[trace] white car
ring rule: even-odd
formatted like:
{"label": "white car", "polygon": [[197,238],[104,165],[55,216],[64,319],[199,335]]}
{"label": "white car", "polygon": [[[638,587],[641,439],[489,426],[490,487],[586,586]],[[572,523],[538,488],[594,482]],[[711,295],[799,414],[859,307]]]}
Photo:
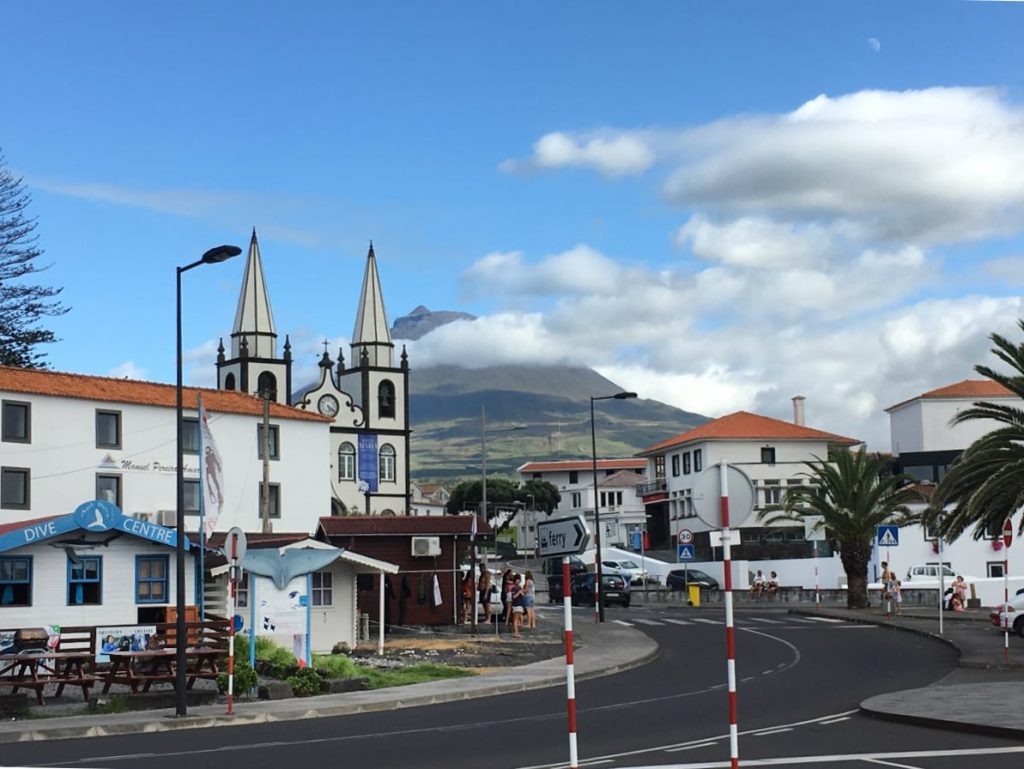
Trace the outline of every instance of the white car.
{"label": "white car", "polygon": [[992,609],[990,616],[993,625],[1002,630],[1011,630],[1019,636],[1024,637],[1024,595],[1018,594],[1005,603],[1001,603]]}
{"label": "white car", "polygon": [[632,560],[625,559],[623,560],[601,560],[602,574],[616,574],[628,580],[631,585],[642,585],[647,578],[648,573]]}

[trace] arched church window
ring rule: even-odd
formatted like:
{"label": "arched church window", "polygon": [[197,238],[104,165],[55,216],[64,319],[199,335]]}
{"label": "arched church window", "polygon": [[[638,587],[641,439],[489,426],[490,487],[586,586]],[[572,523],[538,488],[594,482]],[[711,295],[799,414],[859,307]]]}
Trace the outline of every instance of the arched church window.
{"label": "arched church window", "polygon": [[383,444],[379,451],[379,478],[381,482],[394,482],[396,474],[396,453],[394,447],[389,444]]}
{"label": "arched church window", "polygon": [[395,388],[392,382],[388,380],[384,380],[379,384],[378,391],[378,409],[380,418],[395,418]]}
{"label": "arched church window", "polygon": [[264,372],[259,375],[257,383],[257,394],[262,397],[266,397],[272,401],[277,401],[277,389],[276,378],[271,372]]}
{"label": "arched church window", "polygon": [[278,400],[278,379],[269,372],[265,370],[256,381],[256,394],[261,397],[265,396],[271,400]]}
{"label": "arched church window", "polygon": [[355,479],[355,469],[356,453],[354,445],[349,442],[343,442],[340,446],[338,452],[338,478],[343,481]]}
{"label": "arched church window", "polygon": [[232,391],[236,389],[236,381],[234,373],[228,373],[225,378],[224,383],[224,389]]}

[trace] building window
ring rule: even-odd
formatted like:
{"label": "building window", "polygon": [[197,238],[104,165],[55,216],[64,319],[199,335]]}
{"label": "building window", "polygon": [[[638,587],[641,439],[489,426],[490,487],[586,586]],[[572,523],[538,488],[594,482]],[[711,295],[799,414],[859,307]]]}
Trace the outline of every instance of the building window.
{"label": "building window", "polygon": [[380,418],[395,418],[395,388],[392,382],[388,380],[384,380],[379,384],[378,391],[378,409]]}
{"label": "building window", "polygon": [[680,474],[680,456],[677,454],[671,456],[671,468],[673,477],[678,477]]}
{"label": "building window", "polygon": [[3,401],[2,408],[2,438],[3,442],[17,442],[26,443],[30,442],[31,436],[30,424],[31,426],[31,407],[29,403],[12,401]]}
{"label": "building window", "polygon": [[381,482],[394,482],[396,478],[396,458],[395,449],[389,444],[383,444],[379,451],[379,478]]}
{"label": "building window", "polygon": [[578,471],[573,471],[569,471],[569,475],[568,482],[570,484],[579,484],[579,475]]}
{"label": "building window", "polygon": [[766,506],[773,505],[777,505],[781,503],[782,495],[780,480],[764,480],[764,503]]}
{"label": "building window", "polygon": [[683,474],[686,475],[691,473],[691,456],[690,452],[686,452],[682,455],[683,465]]}
{"label": "building window", "polygon": [[232,391],[236,389],[236,381],[235,376],[232,372],[226,375],[224,382],[224,389]]}
{"label": "building window", "polygon": [[622,491],[614,491],[608,492],[602,491],[600,495],[601,501],[601,505],[609,507],[620,506],[622,505]]}
{"label": "building window", "polygon": [[660,479],[665,479],[665,455],[660,455],[655,458],[655,478]]}
{"label": "building window", "polygon": [[100,605],[102,601],[102,558],[98,556],[73,556],[69,555],[67,568],[68,580],[68,605]]}
{"label": "building window", "polygon": [[114,411],[96,410],[96,448],[120,449],[122,447],[121,412]]}
{"label": "building window", "polygon": [[990,521],[986,526],[982,537],[983,539],[994,540],[1002,536],[1003,525],[1003,521]]}
{"label": "building window", "polygon": [[[280,485],[275,483],[268,484],[269,492],[269,518],[280,518],[281,514]],[[259,504],[258,515],[262,520],[263,511],[264,489],[264,485],[261,481],[259,485]]]}
{"label": "building window", "polygon": [[697,449],[693,451],[693,468],[694,472],[700,472],[702,469],[702,449]]}
{"label": "building window", "polygon": [[[279,425],[269,425],[269,429],[267,439],[269,446],[269,456],[270,460],[279,460]],[[262,424],[257,424],[257,443],[258,459],[263,461],[264,455],[263,451],[264,441],[264,432]]]}
{"label": "building window", "polygon": [[183,453],[188,454],[198,454],[200,446],[200,436],[199,423],[197,418],[184,418],[182,425],[182,441]]}
{"label": "building window", "polygon": [[328,571],[320,571],[311,573],[312,597],[312,606],[318,606],[325,607],[333,605],[333,574]]}
{"label": "building window", "polygon": [[582,497],[581,492],[572,492],[571,497],[571,503],[572,509],[578,509],[582,507]]}
{"label": "building window", "polygon": [[249,606],[250,584],[249,579],[251,573],[243,571],[241,577],[236,584],[236,591],[235,606],[238,608],[245,608]]}
{"label": "building window", "polygon": [[29,509],[30,505],[30,470],[26,468],[4,467],[0,471],[0,508],[20,510]]}
{"label": "building window", "polygon": [[185,480],[183,488],[184,490],[184,507],[183,511],[185,515],[198,515],[200,511],[200,482],[197,480]]}
{"label": "building window", "polygon": [[354,445],[349,442],[345,442],[340,445],[338,455],[338,464],[339,480],[355,480],[356,451]]}
{"label": "building window", "polygon": [[761,447],[761,463],[773,465],[776,461],[776,452],[774,447]]}
{"label": "building window", "polygon": [[155,603],[166,603],[168,599],[169,556],[165,555],[139,555],[136,559],[136,604]]}
{"label": "building window", "polygon": [[32,606],[32,558],[27,556],[18,557],[0,557],[0,606]]}
{"label": "building window", "polygon": [[542,480],[543,478],[543,474],[539,472],[535,472],[531,477],[535,480]]}
{"label": "building window", "polygon": [[990,562],[986,563],[987,575],[990,578],[1002,578],[1004,575],[1004,561],[997,561],[995,562]]}
{"label": "building window", "polygon": [[97,474],[96,479],[96,499],[106,501],[116,505],[122,508],[121,483],[121,475]]}
{"label": "building window", "polygon": [[272,401],[277,401],[277,389],[276,378],[272,373],[264,371],[260,374],[257,381],[257,395]]}

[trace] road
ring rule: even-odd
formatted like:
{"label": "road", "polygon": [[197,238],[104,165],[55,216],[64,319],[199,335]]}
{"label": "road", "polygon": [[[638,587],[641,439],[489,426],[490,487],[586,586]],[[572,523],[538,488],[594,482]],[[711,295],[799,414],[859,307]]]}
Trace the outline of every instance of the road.
{"label": "road", "polygon": [[[901,725],[865,718],[857,713],[858,702],[877,693],[920,687],[941,679],[956,665],[952,649],[922,637],[871,626],[796,617],[766,608],[737,614],[737,660],[741,766],[913,767],[943,769],[953,767],[997,769],[1021,766],[1024,746],[1009,740]],[[331,767],[339,763],[363,768],[488,769],[565,766],[568,755],[564,687],[500,697],[346,717],[262,725],[3,746],[3,765],[127,767],[139,769],[204,769],[228,765],[259,769]],[[608,621],[626,621],[654,637],[662,648],[657,660],[623,674],[578,683],[579,755],[584,766],[729,766],[724,624],[719,610],[635,608],[608,610]],[[559,613],[545,607],[541,621],[559,622]],[[593,613],[580,610],[575,622],[589,622]]]}

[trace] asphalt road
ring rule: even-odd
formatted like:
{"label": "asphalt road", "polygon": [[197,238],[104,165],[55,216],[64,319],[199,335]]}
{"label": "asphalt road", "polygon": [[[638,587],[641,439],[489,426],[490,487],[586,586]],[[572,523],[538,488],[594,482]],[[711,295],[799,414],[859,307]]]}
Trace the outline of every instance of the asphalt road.
{"label": "asphalt road", "polygon": [[[956,665],[953,650],[927,638],[867,626],[799,618],[766,608],[736,615],[740,766],[891,766],[947,769],[954,767],[997,769],[1022,766],[1024,747],[1012,741],[895,724],[865,718],[857,713],[858,702],[875,694],[924,686],[943,678]],[[565,690],[561,687],[493,698],[355,716],[255,726],[5,745],[0,761],[9,767],[54,765],[169,769],[241,766],[251,769],[330,767],[340,763],[366,769],[406,767],[480,769],[564,766],[568,757]],[[608,621],[626,620],[658,640],[662,652],[654,662],[626,673],[577,684],[578,740],[582,766],[729,766],[725,634],[721,610],[608,609]],[[580,609],[575,622],[588,622],[593,614]],[[543,621],[558,621],[558,612],[544,611]]]}

